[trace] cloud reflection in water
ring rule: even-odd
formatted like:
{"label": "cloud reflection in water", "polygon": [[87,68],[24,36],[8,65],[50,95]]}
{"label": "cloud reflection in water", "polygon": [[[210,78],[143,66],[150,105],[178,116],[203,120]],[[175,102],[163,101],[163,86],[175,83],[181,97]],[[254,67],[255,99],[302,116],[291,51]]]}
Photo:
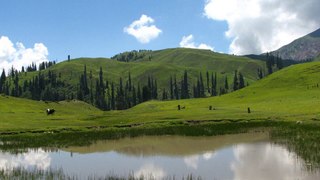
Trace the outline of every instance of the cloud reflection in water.
{"label": "cloud reflection in water", "polygon": [[11,170],[14,168],[22,167],[23,168],[27,168],[34,167],[40,170],[44,170],[48,169],[51,163],[51,157],[50,157],[48,152],[46,152],[42,149],[37,149],[39,150],[28,150],[28,152],[19,154],[18,155],[14,155],[7,153],[0,153],[0,169],[7,171],[7,170]]}
{"label": "cloud reflection in water", "polygon": [[302,163],[303,161],[297,157],[294,153],[290,153],[288,150],[281,146],[267,143],[262,143],[258,144],[245,144],[237,145],[233,150],[235,158],[231,165],[231,169],[234,173],[234,179],[240,180],[261,179],[259,180],[268,179],[315,179],[319,178],[319,174],[314,174],[305,172],[301,169],[303,165]]}
{"label": "cloud reflection in water", "polygon": [[134,173],[134,174],[136,178],[140,178],[142,176],[146,179],[161,179],[165,178],[166,174],[166,172],[160,167],[158,167],[153,164],[145,164],[145,165],[140,168],[140,169],[135,172]]}
{"label": "cloud reflection in water", "polygon": [[188,168],[189,167],[190,167],[196,170],[197,168],[198,170],[199,161],[201,160],[201,156],[204,160],[208,161],[213,158],[215,157],[216,153],[214,152],[206,152],[201,155],[192,155],[184,157],[184,162]]}

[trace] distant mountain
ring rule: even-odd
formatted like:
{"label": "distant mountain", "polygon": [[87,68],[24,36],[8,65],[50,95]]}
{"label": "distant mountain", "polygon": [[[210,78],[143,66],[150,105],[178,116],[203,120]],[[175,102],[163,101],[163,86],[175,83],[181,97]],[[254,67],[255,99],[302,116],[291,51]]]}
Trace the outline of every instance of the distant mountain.
{"label": "distant mountain", "polygon": [[[246,57],[256,60],[267,61],[268,58],[267,57],[266,52],[265,54],[257,55],[253,54],[245,55],[243,56]],[[284,67],[285,67],[295,64],[302,63],[302,61],[300,62],[301,61],[296,61],[288,59],[282,59],[283,68]]]}
{"label": "distant mountain", "polygon": [[298,39],[287,45],[286,45],[275,51],[271,52],[274,55],[279,55],[282,59],[286,60],[303,61],[308,61],[312,60],[318,56],[320,55],[320,29],[317,30],[309,34]]}

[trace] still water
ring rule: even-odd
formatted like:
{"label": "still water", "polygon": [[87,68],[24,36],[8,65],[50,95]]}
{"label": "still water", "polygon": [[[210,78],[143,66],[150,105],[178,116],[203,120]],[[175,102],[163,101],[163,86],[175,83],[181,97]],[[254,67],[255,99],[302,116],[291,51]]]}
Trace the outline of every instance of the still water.
{"label": "still water", "polygon": [[304,161],[298,157],[294,152],[289,152],[286,147],[274,144],[269,141],[268,133],[255,133],[253,134],[244,134],[204,137],[164,136],[151,136],[132,138],[126,138],[118,140],[99,141],[89,146],[81,147],[71,147],[64,149],[60,149],[53,151],[46,151],[40,148],[35,150],[28,150],[27,152],[19,154],[12,154],[5,152],[0,152],[0,168],[6,171],[9,171],[14,168],[22,167],[28,169],[32,169],[36,168],[41,170],[58,169],[62,169],[64,173],[85,179],[92,176],[99,177],[105,177],[105,175],[114,175],[126,177],[131,174],[137,177],[141,175],[157,179],[161,179],[174,176],[177,180],[190,174],[197,177],[199,176],[203,179],[243,179],[247,180],[254,179],[320,179],[320,173],[316,171],[311,172],[306,170]]}

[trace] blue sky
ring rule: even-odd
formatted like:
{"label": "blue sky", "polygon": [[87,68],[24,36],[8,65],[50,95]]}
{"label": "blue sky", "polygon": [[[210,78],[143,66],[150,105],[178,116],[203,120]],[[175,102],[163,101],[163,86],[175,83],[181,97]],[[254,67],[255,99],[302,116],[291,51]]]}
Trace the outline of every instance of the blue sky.
{"label": "blue sky", "polygon": [[110,57],[120,52],[143,49],[157,50],[167,48],[179,47],[200,48],[210,49],[214,51],[240,55],[245,54],[258,54],[276,49],[291,42],[295,39],[320,28],[320,0],[306,0],[302,2],[298,0],[177,0],[68,0],[2,0],[0,8],[0,69],[7,69],[14,66],[17,70],[34,62],[38,64],[44,61],[52,60],[63,61],[70,54],[72,58],[83,57]]}
{"label": "blue sky", "polygon": [[[0,21],[0,36],[8,36],[13,43],[21,42],[27,47],[32,47],[34,43],[42,43],[48,48],[50,60],[58,60],[65,59],[69,53],[73,57],[110,57],[120,52],[137,49],[150,49],[154,50],[173,47],[178,47],[183,36],[193,35],[194,41],[207,44],[213,47],[218,51],[227,52],[230,41],[224,35],[228,25],[224,22],[215,22],[205,17],[203,10],[205,2],[198,0],[179,0],[167,1],[145,0],[97,0],[93,1],[85,0],[41,0],[25,1],[11,0],[3,3],[0,13],[0,17],[5,17],[6,21]],[[154,20],[154,25],[162,31],[158,37],[145,44],[139,42],[132,36],[124,32],[124,28],[130,25],[133,21],[138,20],[143,13]]]}

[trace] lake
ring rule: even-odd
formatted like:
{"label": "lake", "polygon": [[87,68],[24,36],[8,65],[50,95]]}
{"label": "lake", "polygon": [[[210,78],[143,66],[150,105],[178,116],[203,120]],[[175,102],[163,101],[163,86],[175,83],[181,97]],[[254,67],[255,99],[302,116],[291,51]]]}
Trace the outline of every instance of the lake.
{"label": "lake", "polygon": [[159,179],[168,179],[174,177],[177,179],[190,175],[204,179],[246,179],[244,180],[256,179],[320,179],[320,173],[316,170],[313,171],[307,170],[308,164],[306,163],[293,152],[288,151],[286,147],[281,145],[275,144],[270,141],[268,133],[251,133],[247,134],[243,134],[203,137],[169,136],[145,136],[133,138],[125,138],[117,140],[112,140],[98,141],[90,146],[78,147],[70,147],[62,149],[48,150],[40,149],[30,149],[23,153],[13,154],[6,152],[0,152],[0,168],[5,171],[10,171],[15,168],[24,168],[29,170],[36,169],[40,170],[61,169],[65,174],[76,177],[80,179],[86,179],[89,177],[104,177],[107,175],[113,175],[123,177],[130,175],[137,177],[143,175],[148,178]]}

